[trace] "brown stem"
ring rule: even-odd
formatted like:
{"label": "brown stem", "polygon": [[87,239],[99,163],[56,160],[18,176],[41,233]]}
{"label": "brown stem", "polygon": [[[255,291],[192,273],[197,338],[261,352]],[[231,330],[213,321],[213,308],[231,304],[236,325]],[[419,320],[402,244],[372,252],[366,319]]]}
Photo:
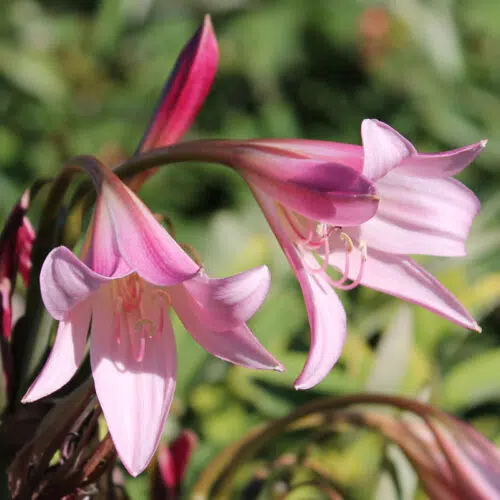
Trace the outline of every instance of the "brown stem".
{"label": "brown stem", "polygon": [[314,413],[323,413],[341,409],[352,405],[369,404],[390,406],[413,412],[425,419],[431,416],[444,420],[450,419],[444,412],[416,401],[402,397],[368,393],[344,396],[339,398],[327,398],[314,401],[303,406],[286,416],[251,431],[246,437],[222,451],[216,459],[203,472],[194,487],[194,494],[198,499],[219,498],[226,498],[229,493],[234,475],[240,463],[256,453],[268,442],[283,432],[291,424],[304,417]]}

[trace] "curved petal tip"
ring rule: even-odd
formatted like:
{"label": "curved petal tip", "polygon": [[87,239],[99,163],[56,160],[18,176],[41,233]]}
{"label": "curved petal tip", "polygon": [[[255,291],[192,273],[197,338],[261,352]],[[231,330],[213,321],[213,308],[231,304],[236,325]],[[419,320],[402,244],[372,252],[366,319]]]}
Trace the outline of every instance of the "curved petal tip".
{"label": "curved petal tip", "polygon": [[364,119],[361,126],[361,131],[364,153],[363,175],[370,180],[375,181],[384,176],[391,170],[400,164],[404,159],[416,154],[416,150],[411,143],[395,130],[388,125],[376,119]]}

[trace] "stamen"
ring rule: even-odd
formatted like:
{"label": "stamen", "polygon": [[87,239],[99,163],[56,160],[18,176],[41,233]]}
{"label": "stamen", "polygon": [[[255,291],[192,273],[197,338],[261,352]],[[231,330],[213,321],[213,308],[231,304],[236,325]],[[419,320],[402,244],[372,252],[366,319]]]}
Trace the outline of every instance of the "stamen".
{"label": "stamen", "polygon": [[[323,242],[324,250],[324,256],[323,261],[319,268],[315,269],[308,265],[308,271],[313,274],[317,273],[322,272],[326,273],[329,263],[328,262],[328,258],[331,252],[330,249],[329,238],[325,238]],[[320,230],[325,234],[328,233],[322,223],[318,228],[318,234]],[[319,229],[320,227],[321,225],[321,229]]]}
{"label": "stamen", "polygon": [[164,290],[156,289],[154,296],[154,301],[155,303],[158,299],[162,301],[159,311],[159,318],[158,325],[156,330],[159,337],[162,333],[164,328],[164,318],[166,311],[171,307],[172,303],[170,295]]}
{"label": "stamen", "polygon": [[[328,283],[332,286],[341,290],[351,290],[360,284],[363,275],[365,263],[367,259],[367,248],[365,242],[361,241],[357,247],[361,253],[360,267],[356,279],[348,284],[345,283],[349,280],[350,262],[353,250],[356,246],[351,237],[338,226],[331,227],[322,223],[317,226],[317,234],[321,239],[321,243],[323,247],[322,263],[318,268],[314,268],[306,262],[305,266],[309,273],[314,274],[319,273],[323,273]],[[339,232],[339,239],[344,243],[345,253],[344,269],[341,278],[337,280],[332,279],[326,272],[329,265],[329,258],[332,253],[330,245],[330,236],[334,230]],[[315,255],[314,249],[309,244],[309,250]]]}
{"label": "stamen", "polygon": [[341,287],[348,279],[350,260],[350,254],[354,246],[352,240],[347,233],[343,232],[338,226],[333,227],[329,227],[325,224],[319,224],[317,230],[318,234],[322,237],[324,252],[322,265],[318,268],[314,269],[308,266],[308,271],[313,274],[320,272],[326,273],[329,263],[329,258],[332,252],[330,245],[329,237],[333,231],[340,232],[339,239],[344,242],[345,248],[345,255],[344,272],[339,280],[334,280],[328,276],[326,277],[329,284],[335,287]]}
{"label": "stamen", "polygon": [[143,292],[143,288],[141,280],[135,273],[126,277],[119,281],[119,293],[123,298],[123,305],[124,309],[128,312],[137,308],[141,303]]}
{"label": "stamen", "polygon": [[117,297],[116,300],[116,306],[114,314],[114,319],[113,323],[114,329],[114,338],[117,344],[121,344],[121,322],[122,304],[123,300],[121,297]]}
{"label": "stamen", "polygon": [[161,336],[164,328],[164,319],[165,311],[164,306],[161,306],[159,312],[159,319],[158,323],[157,332],[158,337]]}
{"label": "stamen", "polygon": [[365,263],[367,259],[367,248],[365,242],[361,241],[359,244],[358,249],[360,250],[361,254],[360,269],[359,267],[358,275],[355,280],[351,283],[347,285],[342,285],[336,287],[345,291],[353,289],[361,283],[362,278],[364,270]]}
{"label": "stamen", "polygon": [[[324,231],[323,227],[326,228],[326,224],[317,225],[311,220],[307,219],[307,236],[304,235],[300,227],[300,221],[297,220],[297,216],[292,212],[279,205],[281,211],[288,222],[295,235],[300,241],[300,243],[310,248],[319,248],[322,244],[324,237],[322,234],[318,234],[319,231]],[[314,241],[314,236],[320,236],[320,240]]]}
{"label": "stamen", "polygon": [[[130,339],[135,361],[139,362],[143,361],[145,353],[146,335],[151,338],[153,334],[153,330],[154,326],[151,320],[150,320],[144,318],[137,321],[134,325],[134,330],[138,337],[138,350],[137,347],[137,339]],[[148,334],[146,334],[146,330],[150,330]]]}
{"label": "stamen", "polygon": [[146,318],[142,318],[135,322],[134,329],[137,332],[145,333],[143,332],[147,329],[149,333],[147,334],[148,338],[152,338],[154,334],[154,322]]}
{"label": "stamen", "polygon": [[169,293],[164,290],[160,289],[156,289],[154,292],[154,301],[156,302],[157,298],[163,300],[167,308],[169,308],[172,304],[171,298]]}
{"label": "stamen", "polygon": [[114,317],[114,337],[117,344],[121,344],[120,318],[120,314],[119,312],[115,312]]}
{"label": "stamen", "polygon": [[343,231],[340,231],[340,238],[347,246],[347,251],[350,252],[352,251],[355,246],[352,239],[351,238],[348,234]]}

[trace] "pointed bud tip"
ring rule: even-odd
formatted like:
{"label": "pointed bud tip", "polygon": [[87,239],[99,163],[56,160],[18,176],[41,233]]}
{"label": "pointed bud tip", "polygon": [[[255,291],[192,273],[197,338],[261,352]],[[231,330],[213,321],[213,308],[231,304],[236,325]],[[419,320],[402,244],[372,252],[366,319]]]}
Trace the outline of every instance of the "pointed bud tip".
{"label": "pointed bud tip", "polygon": [[210,14],[205,14],[203,21],[200,27],[199,32],[201,35],[201,37],[208,36],[212,41],[216,50],[218,50],[215,32]]}
{"label": "pointed bud tip", "polygon": [[294,383],[294,389],[295,389],[299,391],[306,390],[310,388],[310,386],[306,384],[300,384]]}
{"label": "pointed bud tip", "polygon": [[207,13],[207,14],[204,15],[203,24],[207,29],[213,29],[213,23],[212,25],[211,15]]}
{"label": "pointed bud tip", "polygon": [[488,139],[484,139],[479,142],[481,148],[484,149],[486,146],[488,142]]}

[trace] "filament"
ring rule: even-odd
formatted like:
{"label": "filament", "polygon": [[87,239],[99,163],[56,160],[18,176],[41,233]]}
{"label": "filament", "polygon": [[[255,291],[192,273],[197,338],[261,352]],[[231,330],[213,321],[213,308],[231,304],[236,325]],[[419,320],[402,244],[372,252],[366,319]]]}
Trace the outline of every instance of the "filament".
{"label": "filament", "polygon": [[[118,344],[123,343],[122,328],[126,328],[133,357],[138,363],[144,360],[147,340],[162,334],[165,324],[165,313],[171,305],[171,298],[167,291],[146,284],[137,274],[134,273],[126,277],[113,281],[111,287],[114,305],[113,318],[113,328],[112,332],[114,340]],[[148,303],[156,305],[147,315],[144,307]],[[150,314],[154,314],[154,319],[151,318]],[[157,309],[160,315],[157,316]]]}

